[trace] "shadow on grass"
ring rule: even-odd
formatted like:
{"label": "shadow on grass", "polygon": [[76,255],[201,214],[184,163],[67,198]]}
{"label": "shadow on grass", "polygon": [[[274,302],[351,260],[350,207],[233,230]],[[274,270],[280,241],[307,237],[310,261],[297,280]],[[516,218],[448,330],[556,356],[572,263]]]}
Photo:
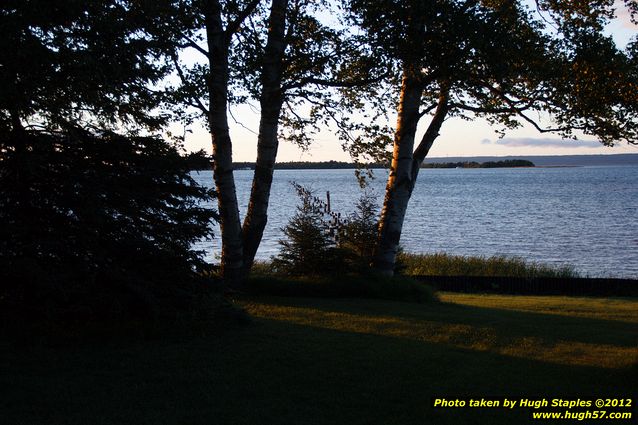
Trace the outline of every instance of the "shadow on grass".
{"label": "shadow on grass", "polygon": [[[634,323],[611,320],[576,317],[551,314],[462,305],[453,303],[433,303],[421,304],[374,300],[360,300],[356,301],[306,298],[267,297],[258,299],[258,303],[273,306],[285,306],[295,308],[308,308],[328,313],[339,313],[362,316],[387,317],[397,317],[411,321],[419,321],[449,325],[463,325],[494,328],[499,334],[507,336],[523,336],[547,339],[553,341],[567,340],[589,344],[608,344],[624,347],[638,347],[638,326]],[[392,309],[387,309],[390,304]]]}
{"label": "shadow on grass", "polygon": [[626,395],[634,389],[634,380],[626,370],[609,370],[597,367],[569,366],[453,347],[447,345],[405,338],[343,331],[258,317],[252,325],[234,331],[177,343],[154,341],[108,349],[90,347],[68,351],[61,348],[27,352],[3,351],[0,355],[3,372],[0,376],[1,409],[5,423],[36,424],[107,424],[124,423],[147,424],[330,424],[498,424],[527,423],[529,410],[456,410],[431,408],[433,397],[470,397],[497,396],[537,398]]}

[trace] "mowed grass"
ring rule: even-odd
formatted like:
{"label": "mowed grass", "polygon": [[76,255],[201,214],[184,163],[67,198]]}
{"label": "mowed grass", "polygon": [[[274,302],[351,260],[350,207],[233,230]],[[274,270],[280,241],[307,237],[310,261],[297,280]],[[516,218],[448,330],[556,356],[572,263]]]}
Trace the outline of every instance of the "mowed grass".
{"label": "mowed grass", "polygon": [[537,398],[635,396],[638,379],[638,301],[634,299],[610,299],[441,294],[442,302],[421,304],[375,300],[292,298],[254,298],[239,301],[253,317],[251,325],[205,331],[193,335],[143,339],[118,338],[100,342],[57,346],[37,344],[15,347],[5,342],[0,353],[1,422],[9,424],[449,424],[496,424],[529,423],[529,410],[482,409],[478,410],[433,409],[432,397],[468,397],[497,396]]}

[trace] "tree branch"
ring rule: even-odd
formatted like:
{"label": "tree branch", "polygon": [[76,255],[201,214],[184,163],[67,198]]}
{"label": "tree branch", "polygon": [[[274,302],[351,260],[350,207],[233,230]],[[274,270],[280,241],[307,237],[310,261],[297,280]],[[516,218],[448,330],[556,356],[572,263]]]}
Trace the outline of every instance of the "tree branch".
{"label": "tree branch", "polygon": [[[209,109],[206,107],[198,96],[189,95],[192,101],[190,105],[200,110],[206,117],[209,113]],[[172,55],[171,58],[180,79],[183,85],[187,85],[188,81],[176,57],[177,56]]]}
{"label": "tree branch", "polygon": [[541,133],[562,132],[572,130],[582,130],[586,128],[585,126],[580,126],[572,125],[564,127],[544,128],[539,125],[536,121],[524,114],[524,112],[533,106],[534,100],[530,99],[525,107],[520,107],[516,104],[523,101],[512,100],[504,93],[500,90],[488,84],[485,86],[488,88],[502,100],[509,105],[511,110],[527,122],[532,125],[535,129]]}
{"label": "tree branch", "polygon": [[284,85],[281,87],[284,91],[286,90],[303,87],[309,84],[313,84],[324,87],[351,88],[364,86],[381,80],[381,78],[345,81],[327,80],[319,78],[312,77],[308,77],[300,80],[297,82]]}
{"label": "tree branch", "polygon": [[329,117],[335,124],[345,138],[351,142],[356,142],[356,140],[351,136],[350,131],[337,116],[335,112],[337,108],[326,103],[318,101],[307,96],[303,94],[298,94],[298,96],[304,99],[311,104],[321,107],[328,115]]}
{"label": "tree branch", "polygon": [[468,105],[460,103],[450,103],[450,107],[468,111],[476,113],[484,113],[488,114],[490,113],[494,114],[505,113],[516,113],[516,114],[520,112],[518,108],[509,107],[507,108],[499,108],[477,107]]}
{"label": "tree branch", "polygon": [[236,119],[236,118],[233,113],[231,108],[228,108],[228,111],[231,117],[235,123],[251,133],[255,135],[258,135],[258,133],[244,125],[243,123]]}
{"label": "tree branch", "polygon": [[449,84],[445,83],[442,86],[441,91],[435,113],[429,126],[421,140],[413,155],[416,170],[419,167],[429,152],[436,138],[438,137],[440,129],[446,117],[449,110],[449,95],[450,89]]}
{"label": "tree branch", "polygon": [[238,31],[241,25],[244,21],[255,9],[261,0],[252,0],[243,10],[239,12],[238,16],[232,21],[227,24],[225,32],[225,37],[228,44],[232,35]]}
{"label": "tree branch", "polygon": [[185,43],[179,46],[180,47],[190,47],[194,49],[203,55],[207,58],[209,57],[209,52],[198,44],[197,43],[196,41],[186,36],[183,36],[187,43]]}
{"label": "tree branch", "polygon": [[573,130],[584,130],[587,126],[570,126],[564,127],[546,128],[542,128],[536,121],[529,117],[524,114],[523,111],[516,113],[527,122],[532,125],[535,129],[541,133],[562,132]]}
{"label": "tree branch", "polygon": [[438,103],[438,102],[432,104],[419,113],[419,118],[421,118],[425,115],[429,113],[437,107]]}

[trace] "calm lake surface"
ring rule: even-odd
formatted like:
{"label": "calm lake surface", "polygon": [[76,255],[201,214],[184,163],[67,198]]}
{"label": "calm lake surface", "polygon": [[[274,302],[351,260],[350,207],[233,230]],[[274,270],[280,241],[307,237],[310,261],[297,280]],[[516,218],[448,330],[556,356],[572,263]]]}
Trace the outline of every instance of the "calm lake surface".
{"label": "calm lake surface", "polygon": [[[554,265],[571,265],[581,274],[596,277],[617,277],[638,278],[638,201],[638,166],[603,166],[599,167],[490,169],[422,169],[409,205],[401,241],[406,251],[427,253],[442,252],[459,255],[484,256],[501,255],[522,257],[527,260]],[[268,225],[257,257],[266,260],[278,252],[278,240],[283,236],[280,230],[294,213],[299,200],[289,181],[295,181],[315,191],[322,199],[330,190],[332,209],[346,215],[351,212],[362,193],[352,170],[276,170],[274,179]],[[247,206],[253,171],[240,170],[235,173],[242,218]],[[383,200],[386,170],[374,170],[376,178],[369,186],[368,192],[376,195],[379,207]],[[205,250],[207,261],[215,261],[220,252],[220,239],[197,246]],[[209,186],[213,184],[212,171],[192,173],[199,183]]]}

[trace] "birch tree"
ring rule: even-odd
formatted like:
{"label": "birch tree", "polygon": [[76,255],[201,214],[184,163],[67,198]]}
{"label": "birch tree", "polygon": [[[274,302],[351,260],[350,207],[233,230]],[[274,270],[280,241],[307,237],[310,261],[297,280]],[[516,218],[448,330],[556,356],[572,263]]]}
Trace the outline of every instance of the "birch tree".
{"label": "birch tree", "polygon": [[[377,102],[384,114],[396,104],[397,121],[392,140],[392,159],[380,221],[373,266],[383,274],[392,274],[406,211],[422,163],[449,118],[485,119],[502,132],[528,124],[542,132],[554,133],[568,139],[584,135],[593,136],[607,146],[623,141],[636,144],[638,137],[638,81],[635,42],[621,51],[603,31],[605,25],[613,16],[613,1],[587,2],[562,2],[540,0],[530,9],[520,1],[476,0],[393,1],[351,0],[349,4],[354,23],[365,32],[371,48],[381,52],[394,71],[386,82],[383,100]],[[378,150],[378,143],[368,145],[361,138],[351,140],[349,148],[357,154]],[[382,126],[367,122],[367,134],[382,140]],[[632,17],[636,16],[636,1],[625,1]],[[422,135],[417,134],[418,124],[427,120],[426,128]]]}
{"label": "birch tree", "polygon": [[[267,214],[274,168],[280,137],[305,147],[309,145],[313,133],[319,130],[317,123],[325,119],[325,113],[336,104],[327,88],[365,84],[369,78],[361,62],[344,60],[356,54],[356,50],[341,31],[329,27],[317,18],[317,11],[326,8],[325,3],[306,0],[272,0],[268,7],[260,2],[222,2],[207,0],[199,11],[203,16],[204,33],[197,31],[197,17],[192,32],[183,34],[183,47],[197,50],[205,59],[205,65],[186,68],[175,56],[174,63],[182,84],[173,98],[176,105],[185,103],[197,109],[207,120],[211,133],[213,148],[213,169],[218,198],[222,243],[222,273],[228,284],[237,285],[250,270],[267,222]],[[260,120],[257,138],[257,157],[249,204],[243,224],[241,224],[232,167],[232,145],[229,133],[229,104],[245,102],[251,98],[260,101]]]}

